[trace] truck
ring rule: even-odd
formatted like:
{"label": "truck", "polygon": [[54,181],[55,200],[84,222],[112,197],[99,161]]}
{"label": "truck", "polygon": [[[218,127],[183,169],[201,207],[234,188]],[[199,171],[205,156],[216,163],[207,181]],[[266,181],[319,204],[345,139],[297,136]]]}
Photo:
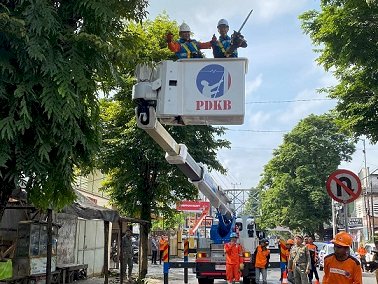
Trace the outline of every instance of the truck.
{"label": "truck", "polygon": [[244,268],[242,272],[243,283],[255,283],[255,271],[252,261],[252,254],[257,246],[261,235],[257,232],[254,218],[249,216],[237,216],[230,199],[209,173],[205,165],[196,162],[190,154],[186,146],[175,141],[162,124],[175,125],[229,125],[242,124],[244,120],[245,90],[245,74],[247,70],[248,61],[244,58],[229,58],[225,59],[183,59],[176,61],[165,60],[156,65],[148,64],[138,65],[136,69],[137,82],[133,87],[132,98],[137,103],[136,112],[137,125],[153,138],[156,143],[166,152],[165,157],[168,163],[176,165],[188,179],[207,199],[215,210],[215,217],[210,232],[210,239],[203,238],[198,240],[195,267],[195,271],[199,284],[213,284],[215,279],[226,279],[224,244],[230,241],[230,234],[235,231],[239,236],[239,242],[244,247],[243,256]]}

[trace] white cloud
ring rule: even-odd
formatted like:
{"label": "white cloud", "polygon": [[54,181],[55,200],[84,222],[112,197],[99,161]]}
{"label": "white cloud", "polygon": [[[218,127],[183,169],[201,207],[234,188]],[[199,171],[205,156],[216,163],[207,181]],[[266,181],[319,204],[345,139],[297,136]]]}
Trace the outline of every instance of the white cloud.
{"label": "white cloud", "polygon": [[260,73],[259,75],[252,80],[246,81],[246,97],[250,96],[250,95],[258,89],[261,85],[263,81],[262,78],[262,74]]}
{"label": "white cloud", "polygon": [[259,129],[255,127],[261,127],[267,123],[265,122],[269,122],[272,117],[272,115],[273,114],[261,111],[259,111],[257,112],[248,116],[248,127],[254,127],[257,129]]}
{"label": "white cloud", "polygon": [[294,99],[299,101],[291,103],[289,107],[283,112],[278,116],[278,121],[283,124],[287,124],[292,126],[297,123],[300,119],[304,118],[311,114],[319,114],[323,113],[329,109],[335,104],[335,102],[326,98],[323,94],[319,94],[314,90],[307,90],[307,89],[300,92]]}

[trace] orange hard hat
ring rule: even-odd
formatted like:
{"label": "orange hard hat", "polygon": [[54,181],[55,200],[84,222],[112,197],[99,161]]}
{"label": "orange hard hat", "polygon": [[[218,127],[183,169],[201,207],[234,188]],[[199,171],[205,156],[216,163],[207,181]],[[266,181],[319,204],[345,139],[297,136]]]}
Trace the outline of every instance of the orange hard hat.
{"label": "orange hard hat", "polygon": [[340,246],[349,247],[352,245],[353,241],[351,235],[345,232],[340,232],[335,235],[333,240],[331,242]]}
{"label": "orange hard hat", "polygon": [[289,244],[294,245],[294,240],[292,239],[288,239],[286,242],[286,244]]}

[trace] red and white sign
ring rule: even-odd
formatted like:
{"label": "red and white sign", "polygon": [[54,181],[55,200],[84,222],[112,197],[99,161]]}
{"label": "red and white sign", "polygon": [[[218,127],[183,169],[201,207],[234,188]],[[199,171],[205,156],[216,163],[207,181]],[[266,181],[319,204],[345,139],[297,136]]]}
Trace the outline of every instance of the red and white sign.
{"label": "red and white sign", "polygon": [[202,213],[204,209],[210,208],[210,202],[200,201],[181,201],[176,204],[176,210],[180,211],[189,212]]}
{"label": "red and white sign", "polygon": [[343,169],[339,169],[332,173],[329,177],[326,184],[326,188],[328,193],[331,198],[339,202],[344,203],[348,203],[353,201],[358,198],[362,191],[361,182],[358,176],[352,172],[348,170]]}

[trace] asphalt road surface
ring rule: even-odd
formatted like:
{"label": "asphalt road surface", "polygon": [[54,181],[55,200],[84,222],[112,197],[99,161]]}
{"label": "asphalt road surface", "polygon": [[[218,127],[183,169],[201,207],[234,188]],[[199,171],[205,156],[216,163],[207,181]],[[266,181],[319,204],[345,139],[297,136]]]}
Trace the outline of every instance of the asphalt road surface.
{"label": "asphalt road surface", "polygon": [[[152,265],[150,264],[148,268],[147,281],[148,284],[157,284],[164,283],[163,265]],[[168,279],[168,283],[173,284],[184,284],[184,269],[181,268],[169,269]],[[268,269],[268,284],[277,284],[282,283],[279,281],[280,275],[280,269]],[[104,278],[89,278],[85,280],[76,281],[75,284],[104,284]],[[374,273],[363,272],[363,284],[376,284],[375,275]],[[188,269],[188,284],[197,284],[198,282],[195,275],[192,271],[192,269]],[[111,277],[109,280],[109,284],[115,284],[119,283],[119,277]],[[136,278],[137,273],[138,269],[138,265],[135,265],[133,269],[133,278]],[[214,284],[226,284],[227,282],[223,280],[215,280]],[[323,272],[319,271],[320,281],[323,277]],[[124,281],[125,284],[129,284],[133,281]]]}

